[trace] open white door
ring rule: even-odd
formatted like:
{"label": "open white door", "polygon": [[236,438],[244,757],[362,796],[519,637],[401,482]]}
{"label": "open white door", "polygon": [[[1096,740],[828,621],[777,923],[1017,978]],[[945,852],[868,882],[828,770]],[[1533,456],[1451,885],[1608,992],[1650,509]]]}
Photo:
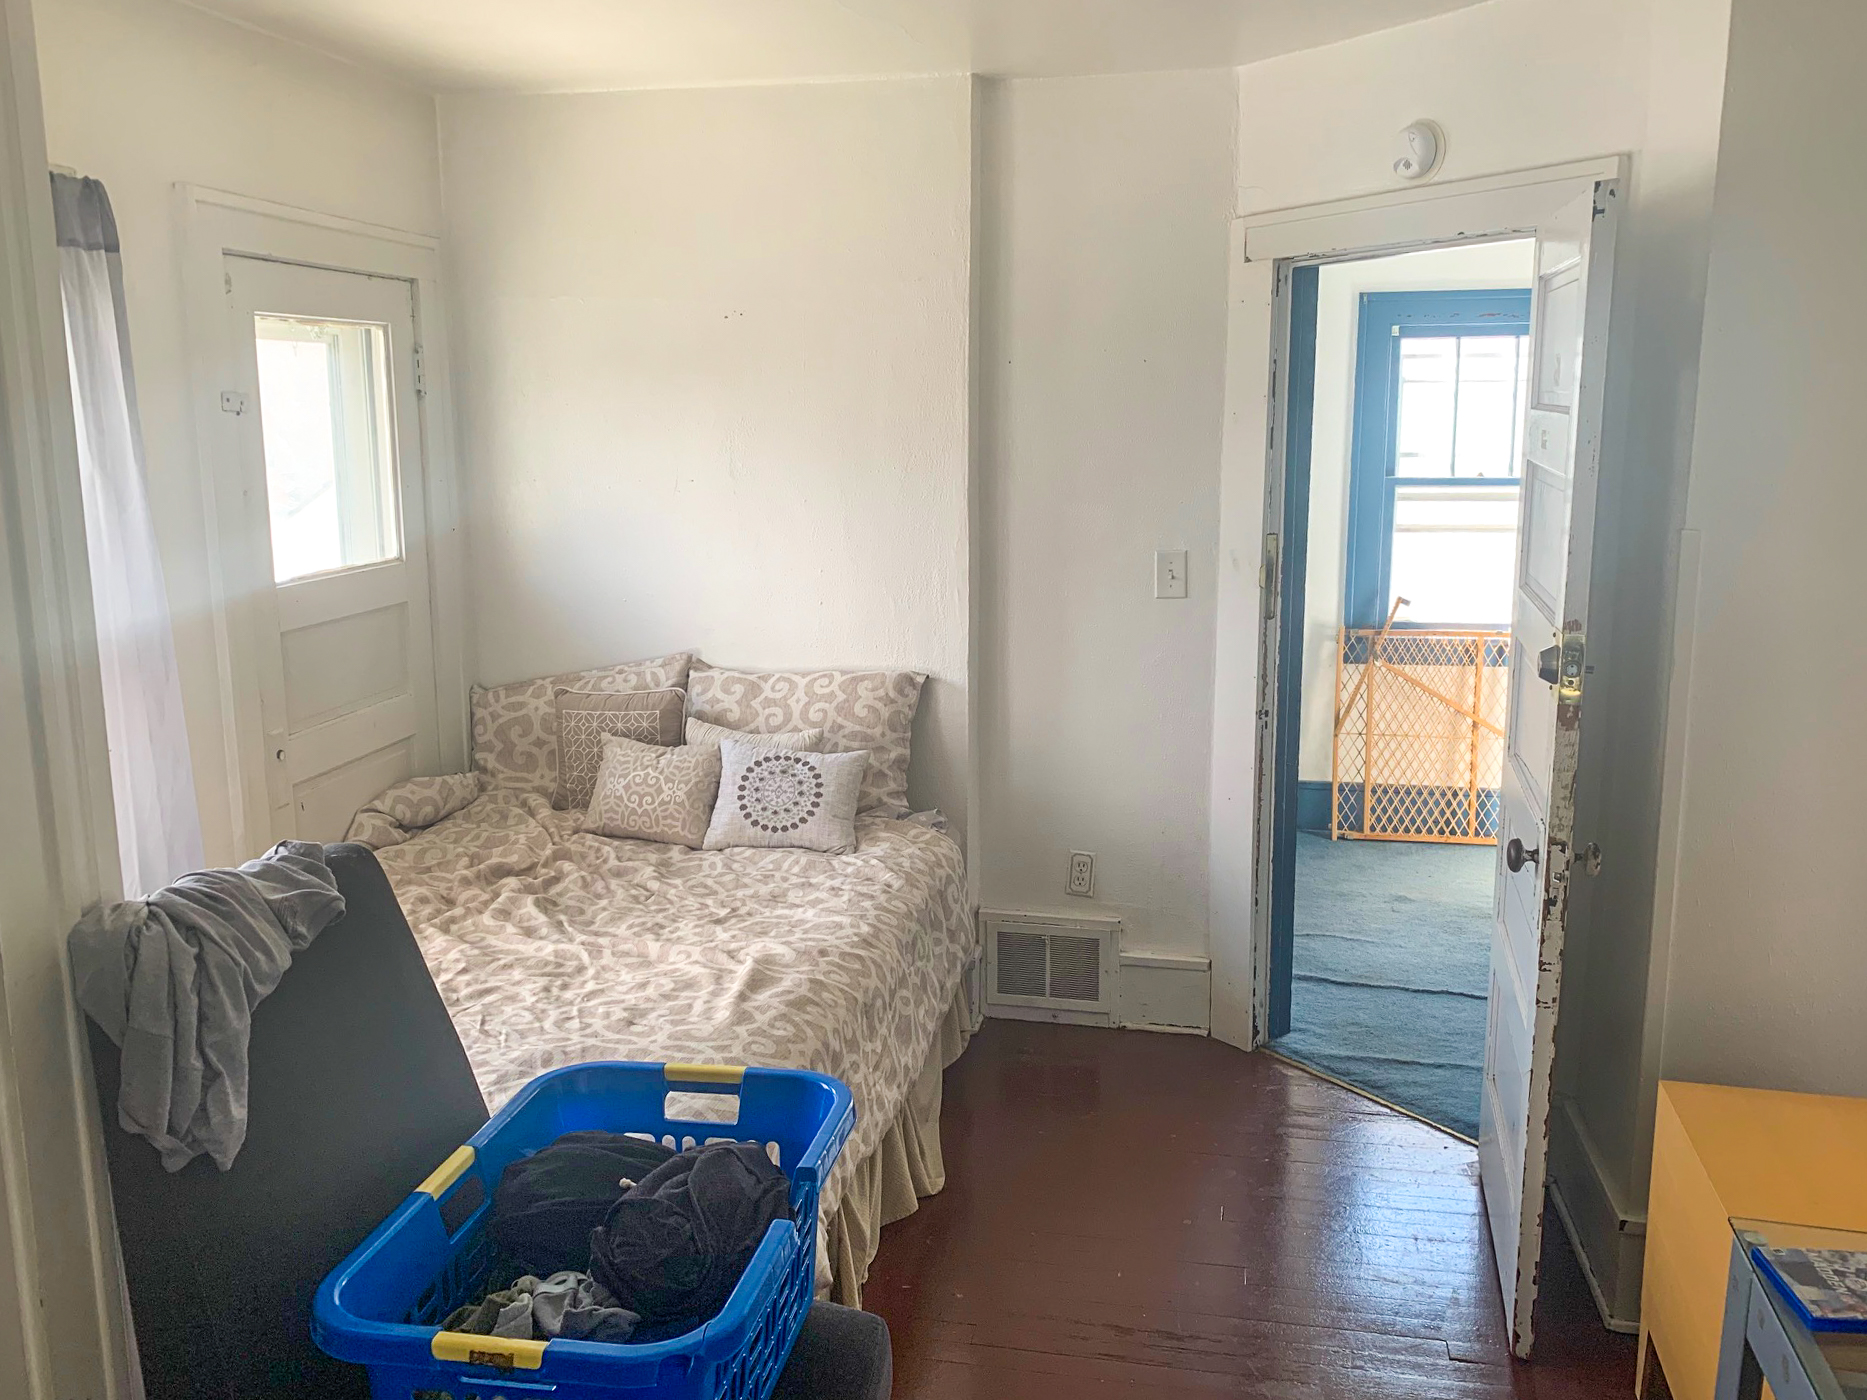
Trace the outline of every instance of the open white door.
{"label": "open white door", "polygon": [[226,282],[245,393],[238,403],[245,512],[260,599],[253,610],[271,838],[340,840],[357,808],[394,781],[436,769],[439,759],[412,290],[406,280],[227,255]]}
{"label": "open white door", "polygon": [[1510,698],[1503,785],[1479,1149],[1481,1183],[1516,1355],[1529,1357],[1541,1245],[1552,1065],[1573,852],[1574,798],[1586,665],[1589,580],[1595,519],[1613,244],[1619,205],[1617,181],[1603,180],[1539,227],[1519,544],[1512,628]]}

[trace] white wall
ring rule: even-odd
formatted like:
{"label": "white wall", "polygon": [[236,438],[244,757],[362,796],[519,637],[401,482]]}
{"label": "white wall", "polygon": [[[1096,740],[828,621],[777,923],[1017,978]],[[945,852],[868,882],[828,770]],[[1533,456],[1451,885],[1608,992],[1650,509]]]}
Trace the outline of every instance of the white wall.
{"label": "white wall", "polygon": [[1686,525],[1700,541],[1690,652],[1680,660],[1683,765],[1671,775],[1666,830],[1676,845],[1661,1073],[1676,1078],[1854,1095],[1867,1094],[1867,951],[1858,855],[1867,845],[1866,649],[1860,642],[1861,522],[1867,515],[1858,397],[1866,367],[1867,271],[1858,252],[1867,204],[1858,168],[1867,110],[1855,60],[1867,47],[1867,9],[1812,0],[1734,0],[1705,317],[1702,375]]}
{"label": "white wall", "polygon": [[1444,181],[1614,152],[1631,152],[1633,172],[1618,249],[1603,492],[1605,527],[1598,533],[1594,596],[1615,601],[1593,619],[1589,643],[1595,675],[1587,719],[1578,839],[1601,842],[1607,867],[1574,895],[1557,1076],[1567,1100],[1561,1120],[1587,1140],[1569,1154],[1592,1179],[1557,1183],[1599,1206],[1582,1235],[1606,1298],[1625,1315],[1624,1278],[1637,1290],[1638,1257],[1612,1256],[1618,1218],[1640,1218],[1650,1144],[1651,1059],[1645,1045],[1653,870],[1672,602],[1672,559],[1695,391],[1708,198],[1715,165],[1723,48],[1723,0],[1493,0],[1487,4],[1364,38],[1252,65],[1240,71],[1239,203],[1243,211],[1276,209],[1392,188],[1393,134],[1421,115],[1440,120],[1448,134]]}
{"label": "white wall", "polygon": [[[1218,471],[1224,390],[1226,261],[1233,163],[1234,73],[1225,71],[987,83],[980,108],[980,720],[982,901],[993,909],[1073,911],[1121,916],[1127,949],[1204,955]],[[1189,598],[1169,601],[1152,597],[1152,554],[1157,547],[1189,550]],[[1070,850],[1096,854],[1096,899],[1069,899],[1063,892]]]}
{"label": "white wall", "polygon": [[1348,504],[1360,298],[1368,292],[1527,288],[1533,275],[1534,243],[1527,240],[1423,251],[1324,266],[1318,270],[1317,313],[1304,614],[1303,675],[1299,760],[1299,779],[1328,782],[1332,771],[1336,639],[1343,619]]}
{"label": "white wall", "polygon": [[480,679],[493,682],[692,647],[717,664],[754,668],[911,667],[930,673],[909,776],[913,800],[967,819],[970,82],[934,80],[533,97],[444,97],[440,108]]}
{"label": "white wall", "polygon": [[208,859],[213,864],[251,855],[234,848],[227,745],[232,719],[222,712],[210,596],[204,494],[195,448],[174,184],[188,182],[417,232],[437,233],[441,222],[433,99],[350,66],[163,0],[58,0],[38,6],[37,19],[50,160],[105,182],[120,226],[131,345],[136,372],[151,499],[170,597]]}

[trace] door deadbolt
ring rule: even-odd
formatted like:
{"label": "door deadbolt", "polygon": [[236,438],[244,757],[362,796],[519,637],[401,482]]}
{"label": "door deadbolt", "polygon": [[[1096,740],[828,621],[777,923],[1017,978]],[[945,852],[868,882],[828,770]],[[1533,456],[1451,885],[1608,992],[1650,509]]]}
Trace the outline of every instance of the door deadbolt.
{"label": "door deadbolt", "polygon": [[1539,863],[1540,847],[1525,847],[1519,838],[1512,837],[1507,845],[1505,855],[1507,868],[1513,873],[1520,872],[1526,864],[1535,865]]}

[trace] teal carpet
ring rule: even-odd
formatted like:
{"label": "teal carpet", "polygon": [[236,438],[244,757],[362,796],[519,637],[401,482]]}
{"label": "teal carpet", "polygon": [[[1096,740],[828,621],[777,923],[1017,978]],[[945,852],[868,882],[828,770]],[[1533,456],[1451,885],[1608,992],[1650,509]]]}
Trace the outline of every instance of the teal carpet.
{"label": "teal carpet", "polygon": [[1270,1047],[1468,1137],[1477,1136],[1483,1054],[1495,847],[1421,843],[1338,841],[1304,833],[1298,836],[1292,1029]]}

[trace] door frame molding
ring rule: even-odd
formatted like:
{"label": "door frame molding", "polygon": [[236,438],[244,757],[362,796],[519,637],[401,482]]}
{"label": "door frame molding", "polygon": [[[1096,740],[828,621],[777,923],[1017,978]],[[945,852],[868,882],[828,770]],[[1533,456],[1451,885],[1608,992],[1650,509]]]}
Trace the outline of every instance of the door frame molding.
{"label": "door frame molding", "polygon": [[243,519],[245,485],[236,419],[220,407],[221,389],[232,385],[223,258],[231,254],[401,280],[412,284],[422,389],[418,396],[423,461],[431,627],[440,758],[445,771],[463,771],[469,761],[464,536],[464,510],[455,441],[440,244],[438,238],[182,182],[174,187],[181,228],[189,378],[207,537],[210,605],[213,619],[231,823],[242,860],[269,845],[271,826],[258,687],[240,679],[258,675],[263,615],[252,568],[232,523]]}
{"label": "door frame molding", "polygon": [[1551,212],[1601,179],[1627,180],[1631,157],[1620,154],[1243,215],[1234,220],[1229,269],[1226,410],[1220,468],[1219,560],[1209,828],[1210,874],[1209,912],[1213,1037],[1250,1050],[1264,1044],[1269,1026],[1272,846],[1280,599],[1261,585],[1277,562],[1266,558],[1267,534],[1280,533],[1285,477],[1283,445],[1290,358],[1289,267],[1526,236]]}
{"label": "door frame molding", "polygon": [[9,799],[0,812],[0,885],[8,899],[0,927],[0,1391],[40,1400],[61,1396],[120,1397],[126,1386],[125,1328],[115,1228],[83,1021],[72,992],[65,936],[83,909],[121,890],[81,491],[32,10],[27,0],[0,0],[0,462],[0,647],[0,783]]}

